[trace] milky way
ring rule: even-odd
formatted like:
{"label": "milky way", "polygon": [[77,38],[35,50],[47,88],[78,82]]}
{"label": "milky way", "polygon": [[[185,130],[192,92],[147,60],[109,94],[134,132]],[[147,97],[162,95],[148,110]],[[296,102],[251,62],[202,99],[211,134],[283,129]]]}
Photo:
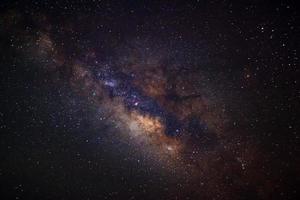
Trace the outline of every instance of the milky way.
{"label": "milky way", "polygon": [[[280,4],[269,10],[267,5],[261,5],[263,10],[271,13],[261,22],[253,16],[254,23],[247,16],[256,14],[258,5],[254,4],[200,3],[133,3],[115,4],[96,2],[82,5],[61,3],[28,5],[24,10],[19,4],[9,4],[1,16],[1,35],[8,38],[1,46],[5,66],[12,66],[3,82],[10,87],[5,92],[5,96],[10,96],[14,101],[7,100],[2,104],[14,109],[7,114],[1,113],[3,128],[23,139],[17,140],[4,136],[2,148],[15,149],[12,154],[7,153],[0,171],[8,181],[7,197],[26,198],[46,196],[50,199],[64,198],[111,199],[276,199],[291,199],[296,195],[295,180],[291,180],[299,163],[295,125],[296,117],[279,114],[297,104],[288,103],[285,108],[281,100],[287,95],[290,100],[297,82],[295,73],[282,72],[279,79],[276,75],[277,65],[288,65],[296,69],[297,54],[292,44],[278,39],[274,42],[273,37],[280,37],[280,29],[285,30],[281,23],[268,26],[276,9],[290,9],[290,5]],[[289,92],[279,86],[281,81],[291,85]],[[19,98],[15,97],[18,86],[22,89]],[[31,161],[39,172],[31,172]],[[246,15],[238,13],[239,9],[245,9]],[[276,52],[282,56],[271,59]],[[281,44],[280,48],[290,48],[277,50],[277,43]],[[32,177],[34,185],[28,185]],[[37,173],[45,174],[41,179]],[[10,160],[19,156],[23,159]],[[294,28],[293,21],[288,28]],[[260,42],[253,42],[257,36]],[[10,192],[11,188],[15,188],[16,192]],[[291,52],[295,52],[290,56],[284,57]],[[284,122],[291,117],[290,123]],[[285,130],[286,136],[280,137]],[[20,164],[20,171],[15,169]],[[264,32],[271,34],[268,38]],[[16,140],[18,145],[12,145]]]}

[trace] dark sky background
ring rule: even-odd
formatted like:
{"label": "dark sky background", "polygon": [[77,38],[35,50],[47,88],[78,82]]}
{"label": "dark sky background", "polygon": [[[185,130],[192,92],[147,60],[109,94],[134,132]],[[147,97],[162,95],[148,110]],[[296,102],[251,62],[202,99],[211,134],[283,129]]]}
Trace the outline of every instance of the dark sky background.
{"label": "dark sky background", "polygon": [[299,8],[294,1],[199,1],[9,1],[0,3],[0,74],[1,78],[0,145],[0,199],[196,199],[295,199],[299,192],[300,161],[299,156],[299,115],[300,111],[299,62]]}

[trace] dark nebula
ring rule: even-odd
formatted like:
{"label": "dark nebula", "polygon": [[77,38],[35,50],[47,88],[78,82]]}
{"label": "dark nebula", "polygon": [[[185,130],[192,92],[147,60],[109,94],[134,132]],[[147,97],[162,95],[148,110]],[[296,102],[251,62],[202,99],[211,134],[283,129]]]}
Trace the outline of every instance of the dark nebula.
{"label": "dark nebula", "polygon": [[298,39],[299,35],[299,14],[297,4],[291,1],[74,1],[9,1],[0,3],[1,99],[0,126],[1,131],[0,146],[1,150],[0,177],[1,199],[168,199],[172,200],[213,199],[231,200],[238,199],[295,199],[299,194],[300,157],[299,152],[299,119],[300,107]]}

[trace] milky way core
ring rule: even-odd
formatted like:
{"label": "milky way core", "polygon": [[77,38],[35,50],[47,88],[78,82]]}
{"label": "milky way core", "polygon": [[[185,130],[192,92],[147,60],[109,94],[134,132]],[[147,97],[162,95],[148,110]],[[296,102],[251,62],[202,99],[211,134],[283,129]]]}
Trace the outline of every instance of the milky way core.
{"label": "milky way core", "polygon": [[299,137],[298,133],[299,81],[297,42],[299,16],[296,7],[292,3],[207,1],[173,1],[169,2],[153,1],[96,1],[80,3],[60,1],[48,1],[29,3],[17,1],[3,4],[0,14],[1,54],[2,86],[1,95],[3,111],[0,112],[1,144],[0,186],[6,199],[123,199],[223,199],[292,199],[297,196],[299,179]]}

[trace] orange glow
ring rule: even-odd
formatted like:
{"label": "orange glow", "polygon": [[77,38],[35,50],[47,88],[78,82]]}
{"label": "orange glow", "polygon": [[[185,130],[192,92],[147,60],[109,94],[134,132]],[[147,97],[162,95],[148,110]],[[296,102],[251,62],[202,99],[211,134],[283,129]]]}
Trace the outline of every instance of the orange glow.
{"label": "orange glow", "polygon": [[164,131],[164,127],[160,120],[157,118],[148,116],[144,116],[136,113],[135,111],[132,116],[133,118],[133,120],[135,120],[139,126],[141,128],[148,133],[162,133]]}

